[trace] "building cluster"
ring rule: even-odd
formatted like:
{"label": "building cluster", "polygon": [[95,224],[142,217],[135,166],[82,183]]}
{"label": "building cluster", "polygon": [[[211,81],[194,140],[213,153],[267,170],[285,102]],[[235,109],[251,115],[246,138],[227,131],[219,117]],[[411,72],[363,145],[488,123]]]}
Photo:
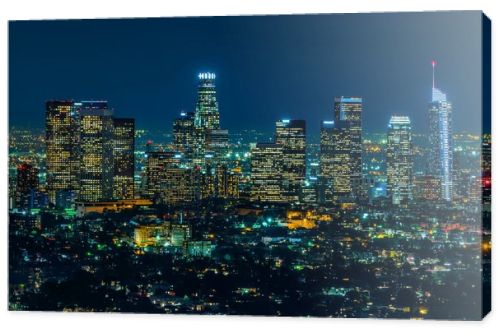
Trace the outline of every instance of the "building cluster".
{"label": "building cluster", "polygon": [[200,200],[209,198],[226,199],[234,199],[239,197],[239,169],[228,162],[227,155],[229,148],[229,137],[228,130],[220,128],[220,118],[215,85],[215,73],[200,73],[198,91],[195,112],[183,112],[173,121],[173,137],[172,150],[154,150],[152,143],[149,143],[146,154],[147,158],[146,170],[144,174],[144,195],[152,199],[159,204],[174,205],[194,203]]}
{"label": "building cluster", "polygon": [[[252,149],[252,167],[251,174],[252,184],[251,199],[255,201],[273,202],[335,204],[360,204],[377,197],[388,198],[392,205],[406,206],[412,201],[451,201],[453,197],[453,149],[451,123],[451,104],[440,90],[433,86],[431,102],[429,104],[429,144],[428,165],[425,172],[415,173],[414,162],[416,155],[412,138],[412,126],[409,116],[393,115],[389,121],[383,149],[376,146],[371,147],[363,142],[362,129],[363,99],[359,97],[336,97],[333,110],[333,119],[322,121],[321,128],[318,163],[314,163],[320,169],[306,177],[306,126],[304,120],[281,120],[276,123],[275,143],[257,143]],[[366,172],[363,169],[363,149],[369,150],[368,154],[384,155],[378,161],[377,169]],[[385,172],[380,169],[381,160],[385,162]],[[469,183],[464,189],[472,189]],[[307,167],[313,169],[312,162]]]}
{"label": "building cluster", "polygon": [[18,167],[16,190],[16,204],[18,209],[32,209],[52,205],[62,209],[74,207],[76,201],[83,202],[98,202],[119,199],[134,199],[134,137],[135,125],[133,119],[115,118],[106,101],[48,101],[46,105],[45,150],[45,177],[46,181],[43,185],[39,184],[39,167],[24,163]]}
{"label": "building cluster", "polygon": [[[464,195],[480,178],[471,179],[469,185],[453,187],[454,179],[465,177],[454,172],[453,164],[467,158],[454,151],[451,123],[452,107],[445,94],[433,85],[432,96],[428,111],[429,126],[428,169],[415,173],[414,162],[417,153],[413,145],[411,121],[408,116],[394,115],[390,118],[383,149],[365,143],[363,139],[363,98],[339,96],[334,101],[332,119],[323,121],[321,127],[318,159],[315,164],[307,161],[306,120],[282,119],[276,122],[273,142],[250,143],[249,168],[246,172],[238,159],[232,159],[228,130],[221,128],[218,102],[216,96],[215,73],[200,73],[195,112],[183,112],[173,122],[173,142],[165,148],[159,148],[149,141],[145,154],[146,161],[139,185],[134,181],[135,163],[135,119],[115,118],[106,101],[50,101],[46,103],[46,124],[45,133],[46,155],[46,182],[40,186],[37,166],[24,163],[18,166],[14,206],[23,210],[51,204],[61,208],[72,208],[77,203],[90,203],[129,200],[150,199],[153,203],[172,206],[196,203],[205,199],[242,199],[263,203],[348,204],[364,203],[375,198],[389,198],[392,205],[407,205],[412,201],[450,201],[455,197]],[[363,159],[369,154],[383,154],[384,170],[379,169],[365,171]]]}

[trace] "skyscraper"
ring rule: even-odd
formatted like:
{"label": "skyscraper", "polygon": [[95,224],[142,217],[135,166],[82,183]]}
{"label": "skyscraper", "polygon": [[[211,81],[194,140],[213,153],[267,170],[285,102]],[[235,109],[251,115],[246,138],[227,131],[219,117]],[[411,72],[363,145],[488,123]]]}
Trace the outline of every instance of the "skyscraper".
{"label": "skyscraper", "polygon": [[56,199],[56,195],[58,191],[77,191],[79,184],[79,112],[80,104],[72,101],[47,101],[46,106],[45,124],[46,142],[47,191],[50,203],[55,203]]}
{"label": "skyscraper", "polygon": [[434,71],[436,64],[435,60],[432,62],[433,74],[432,99],[429,105],[429,135],[430,149],[429,170],[430,174],[438,177],[441,182],[441,199],[448,201],[452,201],[452,178],[453,158],[452,154],[453,150],[452,137],[452,105],[447,99],[446,94],[435,87],[435,80]]}
{"label": "skyscraper", "polygon": [[219,160],[224,157],[228,151],[229,147],[229,134],[227,129],[207,129],[205,135],[205,150],[213,153],[218,161]]}
{"label": "skyscraper", "polygon": [[252,201],[269,202],[282,202],[285,200],[283,192],[283,150],[282,146],[275,143],[259,143],[251,150],[251,191],[250,198]]}
{"label": "skyscraper", "polygon": [[191,205],[202,198],[201,188],[202,178],[201,168],[198,165],[193,168],[185,166],[173,166],[166,169],[165,188],[163,193],[164,195],[164,203],[171,205],[175,205],[186,204]]}
{"label": "skyscraper", "polygon": [[481,203],[481,161],[478,159],[475,151],[464,150],[460,148],[453,151],[453,171],[452,175],[453,189],[452,198],[455,203],[472,204],[477,203]]}
{"label": "skyscraper", "polygon": [[333,192],[334,166],[335,151],[334,138],[334,126],[335,122],[331,120],[321,122],[320,139],[320,160],[319,185],[318,198],[319,202],[324,203],[333,201]]}
{"label": "skyscraper", "polygon": [[30,206],[30,199],[33,199],[34,193],[38,188],[39,183],[38,174],[38,168],[26,163],[23,163],[17,167],[17,171],[16,194],[15,198],[16,200],[16,207],[20,209],[28,209]]}
{"label": "skyscraper", "polygon": [[112,110],[109,109],[106,101],[85,101],[81,103],[80,118],[80,179],[79,200],[83,202],[93,202],[113,199],[113,172],[114,168],[113,159],[113,125]]}
{"label": "skyscraper", "polygon": [[179,117],[174,120],[173,125],[174,149],[178,152],[185,153],[186,157],[190,158],[195,145],[195,129],[194,122],[195,114],[192,112],[181,112]]}
{"label": "skyscraper", "polygon": [[194,128],[192,132],[192,136],[194,145],[192,157],[192,162],[199,165],[205,165],[205,151],[215,149],[215,154],[220,156],[222,151],[226,148],[227,141],[219,139],[227,139],[228,131],[220,129],[220,120],[218,104],[216,96],[215,81],[215,73],[200,73],[198,76],[199,81],[197,102],[196,103],[196,110],[194,116]]}
{"label": "skyscraper", "polygon": [[[334,140],[335,150],[344,157],[336,159],[336,163],[344,164],[348,161],[349,186],[351,199],[358,200],[365,197],[362,181],[362,119],[363,101],[361,97],[342,97],[335,98],[334,107],[335,135],[340,141]],[[336,200],[344,201],[340,198],[347,195],[347,180],[337,180],[336,184],[342,188],[334,191],[337,193]],[[342,171],[339,177],[347,171],[344,166],[336,166]]]}
{"label": "skyscraper", "polygon": [[[358,174],[353,171],[353,167],[357,167],[357,161],[351,161],[357,159],[357,153],[353,153],[353,143],[351,135],[351,123],[345,120],[336,120],[331,135],[334,150],[331,171],[331,197],[326,196],[327,202],[334,202],[339,203],[350,202],[354,202],[357,200],[354,196],[354,182],[358,180]],[[360,172],[361,170],[361,166],[359,166]]]}
{"label": "skyscraper", "polygon": [[134,119],[122,118],[113,118],[114,130],[113,161],[114,165],[113,180],[113,199],[134,199],[134,181],[135,159],[134,155],[135,139],[135,123]]}
{"label": "skyscraper", "polygon": [[167,170],[179,164],[180,156],[176,156],[175,152],[155,152],[147,151],[147,157],[145,194],[154,201],[160,203],[166,203],[167,175]]}
{"label": "skyscraper", "polygon": [[200,73],[198,77],[200,81],[198,88],[198,97],[196,105],[195,121],[195,125],[197,128],[210,129],[217,129],[220,127],[219,120],[219,114],[218,103],[216,98],[215,79],[215,73]]}
{"label": "skyscraper", "polygon": [[304,120],[284,120],[276,121],[275,139],[275,143],[282,146],[283,150],[283,185],[284,195],[287,200],[291,202],[298,202],[301,190],[305,179],[306,167],[306,124]]}
{"label": "skyscraper", "polygon": [[217,196],[221,198],[239,198],[239,174],[235,172],[230,170],[227,166],[221,165],[217,165],[216,170],[216,178],[215,187]]}
{"label": "skyscraper", "polygon": [[203,175],[202,191],[204,198],[212,197],[215,198],[239,198],[239,174],[229,169],[226,165],[220,164],[216,164],[215,166],[207,165],[206,171]]}
{"label": "skyscraper", "polygon": [[412,199],[413,183],[413,168],[411,123],[409,117],[405,116],[392,116],[388,124],[386,160],[387,162],[387,191],[391,199],[393,204],[400,205],[406,205]]}

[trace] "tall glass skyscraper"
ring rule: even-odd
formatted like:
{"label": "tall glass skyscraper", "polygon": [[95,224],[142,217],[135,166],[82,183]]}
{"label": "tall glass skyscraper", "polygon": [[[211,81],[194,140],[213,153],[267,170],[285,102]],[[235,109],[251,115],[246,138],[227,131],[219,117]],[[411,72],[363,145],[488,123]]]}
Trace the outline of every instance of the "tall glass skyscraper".
{"label": "tall glass skyscraper", "polygon": [[95,202],[113,199],[113,172],[114,168],[113,159],[113,125],[112,110],[109,109],[106,101],[85,101],[81,103],[80,118],[80,179],[79,200],[83,202]]}
{"label": "tall glass skyscraper", "polygon": [[252,201],[271,202],[281,202],[285,201],[283,194],[283,148],[281,145],[274,143],[258,143],[251,151],[252,160],[251,161],[251,194],[250,198]]}
{"label": "tall glass skyscraper", "polygon": [[72,101],[47,101],[46,106],[45,125],[46,147],[47,190],[50,202],[55,204],[56,196],[59,191],[78,191],[79,183],[79,104]]}
{"label": "tall glass skyscraper", "polygon": [[331,120],[321,122],[320,139],[320,163],[318,200],[320,203],[331,202],[333,199],[333,181],[335,173],[335,164],[334,166],[335,153],[334,136],[335,122]]}
{"label": "tall glass skyscraper", "polygon": [[134,182],[135,160],[134,154],[135,142],[135,120],[130,118],[116,118],[113,120],[114,126],[114,134],[113,161],[114,165],[113,180],[113,199],[134,199]]}
{"label": "tall glass skyscraper", "polygon": [[434,73],[434,69],[436,65],[436,61],[432,61],[433,73],[432,99],[429,105],[429,131],[430,151],[429,168],[430,174],[439,178],[441,182],[441,198],[446,201],[452,201],[452,190],[453,186],[452,181],[453,156],[452,155],[453,150],[452,135],[452,104],[448,101],[445,93],[435,87]]}
{"label": "tall glass skyscraper", "polygon": [[[349,179],[344,180],[338,179],[334,181],[334,196],[336,201],[353,200],[359,201],[364,195],[362,181],[362,119],[363,101],[361,97],[346,97],[343,96],[335,98],[334,111],[335,133],[338,138],[334,140],[334,149],[339,158],[336,161],[338,169],[343,171],[338,174],[338,178],[345,178],[349,175]],[[344,198],[348,196],[352,199]]]}
{"label": "tall glass skyscraper", "polygon": [[398,205],[406,205],[412,199],[413,181],[412,135],[411,130],[411,123],[409,117],[405,116],[392,116],[389,122],[388,128],[387,139],[387,190],[393,204]]}
{"label": "tall glass skyscraper", "polygon": [[[331,181],[332,193],[330,201],[338,203],[352,203],[358,201],[354,194],[354,181],[358,182],[358,177],[353,168],[357,166],[357,162],[352,160],[357,160],[357,154],[353,154],[353,144],[350,129],[351,131],[351,123],[345,120],[337,120],[335,122],[331,138],[333,143],[334,153],[333,151],[332,179]],[[360,172],[361,174],[361,165],[359,165]]]}
{"label": "tall glass skyscraper", "polygon": [[146,178],[145,191],[145,195],[154,201],[160,203],[166,203],[166,192],[167,186],[166,182],[167,178],[167,170],[174,167],[179,167],[180,155],[178,159],[175,152],[156,152],[148,151],[147,154]]}
{"label": "tall glass skyscraper", "polygon": [[186,157],[191,158],[192,152],[194,148],[195,144],[194,127],[194,112],[181,112],[179,117],[174,120],[173,125],[173,139],[174,149],[178,152],[185,153]]}
{"label": "tall glass skyscraper", "polygon": [[39,169],[27,163],[23,163],[17,167],[17,171],[16,194],[15,198],[16,200],[16,207],[22,209],[30,209],[30,198],[32,199],[34,197],[34,193],[38,188],[39,184],[39,180],[38,175]]}
{"label": "tall glass skyscraper", "polygon": [[210,129],[219,129],[220,125],[218,103],[216,97],[215,79],[216,77],[214,73],[200,73],[198,77],[200,81],[198,88],[198,97],[196,105],[195,121],[195,125],[197,128]]}
{"label": "tall glass skyscraper", "polygon": [[305,179],[306,167],[306,124],[305,120],[291,120],[285,119],[276,122],[275,139],[276,144],[282,145],[283,151],[283,183],[284,195],[288,201],[293,202],[299,201],[301,187]]}
{"label": "tall glass skyscraper", "polygon": [[224,154],[227,144],[224,140],[220,141],[223,137],[228,137],[228,131],[220,128],[220,120],[219,109],[216,94],[215,80],[216,74],[207,72],[198,74],[199,83],[198,90],[198,94],[194,116],[194,127],[190,136],[192,138],[193,146],[192,162],[199,165],[205,165],[205,153],[213,150],[218,159]]}

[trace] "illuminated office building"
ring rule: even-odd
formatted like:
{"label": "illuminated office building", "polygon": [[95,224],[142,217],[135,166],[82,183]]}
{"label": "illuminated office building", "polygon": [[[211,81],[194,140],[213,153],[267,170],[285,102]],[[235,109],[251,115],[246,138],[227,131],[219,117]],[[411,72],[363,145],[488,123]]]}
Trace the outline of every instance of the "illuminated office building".
{"label": "illuminated office building", "polygon": [[24,163],[17,167],[16,196],[15,195],[16,208],[21,209],[27,209],[32,207],[31,202],[34,197],[35,193],[38,189],[39,184],[38,173],[38,168],[26,163]]}
{"label": "illuminated office building", "polygon": [[201,198],[201,171],[199,167],[192,168],[187,166],[181,165],[180,160],[181,158],[179,154],[172,152],[149,152],[147,160],[146,177],[146,194],[157,203],[172,205],[178,205],[193,202]]}
{"label": "illuminated office building", "polygon": [[70,101],[47,101],[46,106],[45,122],[46,148],[47,191],[51,203],[55,203],[57,192],[71,190],[77,191],[79,186],[79,109],[81,104]]}
{"label": "illuminated office building", "polygon": [[283,193],[283,150],[282,146],[274,143],[258,143],[251,151],[251,191],[250,198],[252,201],[269,202],[282,202],[286,200]]}
{"label": "illuminated office building", "polygon": [[200,200],[202,196],[201,190],[202,182],[202,175],[201,170],[198,166],[191,168],[180,166],[182,167],[171,167],[166,170],[165,188],[162,193],[163,197],[163,203],[170,205],[177,205],[194,203]]}
{"label": "illuminated office building", "polygon": [[353,144],[351,134],[351,126],[350,122],[343,120],[337,120],[335,122],[333,130],[331,135],[334,149],[332,166],[331,167],[331,198],[326,197],[327,202],[334,202],[338,203],[353,202],[356,200],[353,195],[354,189],[353,183],[358,181],[358,174],[353,172],[353,165],[357,166],[357,162],[353,163],[351,159],[357,159],[357,154],[353,154]]}
{"label": "illuminated office building", "polygon": [[239,173],[236,173],[225,165],[221,164],[218,164],[214,166],[207,166],[206,172],[203,176],[203,187],[202,185],[203,198],[207,198],[211,197],[218,198],[239,198]]}
{"label": "illuminated office building", "polygon": [[95,202],[108,200],[113,198],[113,172],[114,168],[113,159],[113,125],[112,110],[109,109],[106,101],[85,101],[81,103],[80,118],[80,175],[79,200],[83,202]]}
{"label": "illuminated office building", "polygon": [[481,202],[481,162],[478,158],[478,154],[477,151],[473,151],[457,147],[453,153],[453,171],[452,175],[453,185],[453,199],[456,203],[471,204],[479,205]]}
{"label": "illuminated office building", "polygon": [[[335,124],[334,137],[334,143],[336,154],[341,156],[335,159],[335,166],[338,170],[335,178],[346,176],[346,171],[349,176],[349,181],[336,179],[334,185],[334,198],[337,202],[346,200],[350,201],[365,198],[362,181],[362,120],[363,100],[359,97],[342,97],[335,98],[334,109],[334,120]],[[348,163],[347,167],[338,165]],[[348,168],[348,171],[343,169]]]}
{"label": "illuminated office building", "polygon": [[208,129],[205,133],[205,148],[206,152],[212,152],[217,160],[221,160],[221,158],[224,158],[228,151],[229,147],[229,134],[227,129]]}
{"label": "illuminated office building", "polygon": [[430,149],[429,170],[430,174],[436,176],[440,179],[441,199],[448,201],[452,201],[453,187],[452,177],[453,159],[452,153],[453,151],[451,118],[452,116],[452,105],[447,99],[446,94],[435,87],[434,75],[435,61],[432,61],[433,75],[432,100],[429,105],[429,135]]}
{"label": "illuminated office building", "polygon": [[170,242],[170,224],[168,223],[157,224],[156,222],[152,224],[140,225],[134,229],[134,242],[137,247],[160,246],[164,246],[165,244]]}
{"label": "illuminated office building", "polygon": [[419,175],[414,177],[413,184],[414,185],[413,192],[413,197],[415,201],[422,202],[433,202],[437,201],[441,198],[441,194],[440,179],[437,177],[429,175]]}
{"label": "illuminated office building", "polygon": [[113,159],[114,163],[113,184],[113,199],[134,199],[134,175],[135,165],[134,161],[135,133],[135,123],[134,119],[116,118],[113,120],[114,126],[114,134]]}
{"label": "illuminated office building", "polygon": [[304,182],[306,170],[306,124],[304,120],[281,120],[276,122],[275,139],[275,143],[282,146],[283,152],[283,185],[284,197],[290,202],[297,202],[299,199],[301,188]]}
{"label": "illuminated office building", "polygon": [[215,79],[215,74],[206,72],[198,75],[199,82],[197,99],[194,117],[194,129],[192,133],[194,146],[192,160],[194,164],[205,165],[205,152],[214,150],[216,155],[221,155],[220,151],[224,152],[228,144],[227,135],[227,130],[220,130],[220,120],[218,104],[216,96]]}
{"label": "illuminated office building", "polygon": [[208,129],[220,129],[218,103],[216,98],[215,79],[215,73],[200,73],[198,76],[199,80],[198,93],[198,97],[196,105],[195,121],[195,125],[197,128]]}
{"label": "illuminated office building", "polygon": [[320,145],[319,182],[318,201],[322,203],[333,201],[333,193],[334,163],[335,154],[334,137],[334,121],[323,121],[321,125],[320,136]]}
{"label": "illuminated office building", "polygon": [[167,170],[179,164],[180,157],[181,156],[173,152],[155,152],[147,151],[147,161],[145,179],[145,194],[150,198],[156,202],[165,202],[165,193],[167,189]]}
{"label": "illuminated office building", "polygon": [[207,164],[203,173],[202,174],[202,185],[201,190],[202,192],[201,197],[204,199],[209,198],[213,198],[217,197],[216,190],[216,184],[217,178],[216,171],[216,167],[211,165],[212,164]]}
{"label": "illuminated office building", "polygon": [[195,134],[194,117],[195,117],[193,112],[181,112],[179,117],[176,118],[173,123],[173,137],[174,149],[178,152],[182,152],[189,158],[195,146]]}
{"label": "illuminated office building", "polygon": [[394,205],[406,205],[412,199],[413,177],[412,137],[410,117],[404,116],[392,116],[388,124],[386,157],[387,165],[387,191]]}
{"label": "illuminated office building", "polygon": [[387,197],[387,193],[386,152],[385,145],[388,139],[384,138],[383,142],[373,141],[369,139],[364,141],[363,146],[363,182],[365,190],[368,195],[368,199],[372,204],[375,199]]}
{"label": "illuminated office building", "polygon": [[239,198],[239,182],[240,178],[239,173],[229,169],[227,166],[222,165],[218,165],[216,169],[216,192],[218,197],[227,198]]}
{"label": "illuminated office building", "polygon": [[170,244],[175,247],[184,247],[191,237],[191,229],[189,225],[179,224],[171,224],[170,231]]}
{"label": "illuminated office building", "polygon": [[187,244],[187,248],[186,250],[188,255],[192,257],[210,257],[215,247],[210,240],[198,240],[194,241],[189,241]]}

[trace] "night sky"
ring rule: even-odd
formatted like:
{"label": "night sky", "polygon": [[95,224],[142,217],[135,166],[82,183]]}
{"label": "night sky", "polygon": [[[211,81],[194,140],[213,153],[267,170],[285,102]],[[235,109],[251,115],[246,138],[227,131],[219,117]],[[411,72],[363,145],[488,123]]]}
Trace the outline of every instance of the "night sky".
{"label": "night sky", "polygon": [[427,130],[427,104],[430,99],[432,82],[431,59],[437,60],[436,85],[446,93],[453,104],[454,131],[480,132],[481,85],[481,12],[443,12],[434,13],[320,15],[298,16],[236,17],[98,20],[17,21],[9,23],[9,125],[40,127],[44,125],[44,102],[49,99],[108,100],[117,117],[135,117],[139,128],[171,131],[172,121],[181,110],[190,111],[195,108],[198,71],[211,71],[215,72],[222,127],[234,131],[245,129],[271,130],[278,118],[306,119],[309,133],[318,132],[321,120],[333,118],[333,97],[342,95],[363,97],[365,101],[363,120],[364,130],[384,132],[391,114],[409,115],[417,131]]}

